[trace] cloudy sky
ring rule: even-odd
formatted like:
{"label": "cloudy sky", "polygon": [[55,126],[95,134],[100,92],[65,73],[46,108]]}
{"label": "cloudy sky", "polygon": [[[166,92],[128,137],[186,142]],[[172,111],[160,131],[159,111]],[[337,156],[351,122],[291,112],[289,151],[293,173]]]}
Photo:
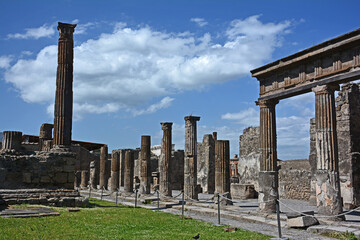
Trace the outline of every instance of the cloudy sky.
{"label": "cloudy sky", "polygon": [[[184,117],[191,114],[202,118],[198,123],[198,141],[202,142],[202,135],[217,131],[219,139],[231,140],[231,154],[238,153],[239,138],[244,128],[259,125],[259,109],[254,102],[258,97],[259,85],[256,79],[251,77],[250,70],[360,27],[359,1],[238,1],[234,0],[216,1],[90,1],[34,1],[0,0],[0,130],[18,130],[24,133],[38,135],[41,123],[53,123],[57,56],[58,32],[56,28],[58,21],[77,24],[74,36],[74,80],[73,139],[109,144],[109,150],[121,148],[139,147],[141,135],[152,135],[152,145],[160,144],[162,134],[160,122],[173,122],[173,142],[178,150],[184,146]],[[280,159],[307,158],[309,153],[309,119],[314,116],[314,97],[312,93],[282,101],[277,106],[278,155]]]}

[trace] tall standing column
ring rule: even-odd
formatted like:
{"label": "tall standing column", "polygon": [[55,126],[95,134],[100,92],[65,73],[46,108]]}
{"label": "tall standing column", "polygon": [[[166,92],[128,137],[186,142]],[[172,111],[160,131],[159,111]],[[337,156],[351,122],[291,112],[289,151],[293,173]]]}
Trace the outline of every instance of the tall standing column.
{"label": "tall standing column", "polygon": [[258,102],[260,106],[260,145],[261,157],[260,161],[259,182],[259,211],[264,212],[276,212],[276,200],[278,192],[278,180],[277,157],[276,121],[275,110],[275,106],[278,102],[278,100],[263,100]]}
{"label": "tall standing column", "polygon": [[[316,135],[317,168],[316,173],[316,190],[317,206],[319,214],[334,215],[342,213],[342,205],[339,179],[338,158],[337,142],[336,121],[335,101],[334,96],[334,90],[338,89],[338,86],[322,85],[324,86],[318,86],[312,89],[315,94],[315,113]],[[335,218],[340,220],[343,219],[343,215],[342,218]]]}
{"label": "tall standing column", "polygon": [[172,140],[172,124],[174,124],[170,122],[161,123],[161,124],[163,132],[163,137],[161,143],[161,152],[159,164],[160,176],[160,181],[159,188],[160,192],[166,196],[172,196],[171,178],[170,174],[171,164]]}
{"label": "tall standing column", "polygon": [[[230,150],[229,141],[227,140],[217,140],[215,143],[215,192],[220,193],[218,194],[223,194],[227,193],[226,197],[230,199],[231,198],[230,191]],[[221,203],[228,205],[232,205],[232,202],[227,200],[222,199]]]}
{"label": "tall standing column", "polygon": [[54,141],[53,143],[55,147],[71,147],[72,116],[73,100],[73,92],[72,88],[73,84],[73,34],[76,24],[68,24],[59,22],[58,25],[59,34],[58,51],[58,62],[56,84],[55,109],[54,114]]}
{"label": "tall standing column", "polygon": [[150,194],[151,173],[151,169],[150,162],[151,154],[150,150],[151,144],[151,137],[149,136],[141,136],[141,150],[140,155],[141,153],[140,160],[140,167],[141,171],[140,176],[141,177],[140,182],[140,193],[145,194]]}
{"label": "tall standing column", "polygon": [[134,169],[134,154],[132,150],[126,150],[125,154],[124,171],[124,191],[127,192],[133,192],[133,187]]}
{"label": "tall standing column", "polygon": [[111,157],[111,191],[114,192],[119,188],[119,167],[120,157],[119,152],[115,151],[113,151]]}
{"label": "tall standing column", "polygon": [[108,149],[107,145],[105,145],[101,147],[100,152],[100,166],[99,183],[99,188],[101,189],[104,188],[102,187],[107,188],[107,184],[108,180],[107,175],[106,166],[108,155]]}
{"label": "tall standing column", "polygon": [[196,122],[200,120],[200,117],[192,116],[188,116],[184,118],[185,120],[185,152],[184,175],[184,193],[188,196],[193,199],[198,199],[197,180],[197,135]]}

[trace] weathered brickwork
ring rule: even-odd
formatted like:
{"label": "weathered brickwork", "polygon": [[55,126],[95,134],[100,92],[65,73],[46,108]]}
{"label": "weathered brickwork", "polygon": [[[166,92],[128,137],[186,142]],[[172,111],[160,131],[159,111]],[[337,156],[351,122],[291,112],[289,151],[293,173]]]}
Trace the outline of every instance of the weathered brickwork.
{"label": "weathered brickwork", "polygon": [[74,189],[76,154],[69,152],[39,152],[33,155],[2,154],[0,154],[0,188],[5,189],[36,188],[59,188]]}

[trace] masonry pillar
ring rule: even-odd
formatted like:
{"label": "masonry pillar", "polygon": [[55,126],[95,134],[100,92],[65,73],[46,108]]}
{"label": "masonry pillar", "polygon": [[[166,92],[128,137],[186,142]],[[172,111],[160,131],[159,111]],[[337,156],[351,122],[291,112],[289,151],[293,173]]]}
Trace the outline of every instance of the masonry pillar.
{"label": "masonry pillar", "polygon": [[171,164],[172,140],[172,124],[174,124],[170,122],[161,123],[161,124],[163,132],[163,137],[161,143],[161,152],[159,164],[160,180],[159,188],[160,192],[166,196],[172,196],[171,177],[170,172],[171,168]]}
{"label": "masonry pillar", "polygon": [[278,102],[278,100],[262,100],[257,103],[260,107],[260,146],[261,156],[260,160],[259,183],[259,195],[258,199],[259,203],[259,211],[264,212],[276,212],[276,200],[278,192],[278,180],[277,157],[277,144],[276,127],[275,106]]}
{"label": "masonry pillar", "polygon": [[150,150],[151,144],[151,137],[149,136],[141,136],[141,150],[140,155],[141,153],[140,160],[140,178],[141,176],[140,183],[140,193],[145,194],[150,194],[151,174],[151,169],[150,162],[151,154]]}
{"label": "masonry pillar", "polygon": [[188,116],[184,118],[185,120],[185,152],[184,175],[184,193],[188,196],[193,199],[198,199],[197,180],[197,135],[196,122],[200,120],[200,117],[192,116]]}
{"label": "masonry pillar", "polygon": [[134,169],[134,154],[132,150],[126,150],[125,154],[124,169],[124,191],[127,192],[133,192],[133,187]]}
{"label": "masonry pillar", "polygon": [[96,166],[97,166],[96,160],[97,161],[99,160],[97,159],[95,160],[90,162],[90,169],[89,180],[89,184],[92,189],[96,189],[97,187],[97,180],[96,176],[98,175],[97,172],[98,170]]}
{"label": "masonry pillar", "polygon": [[118,190],[119,186],[119,167],[120,157],[119,152],[115,151],[113,151],[111,157],[111,192],[114,192]]}
{"label": "masonry pillar", "polygon": [[[322,85],[324,86],[318,86],[312,89],[315,94],[315,111],[316,133],[317,168],[316,173],[316,190],[317,206],[319,214],[334,215],[342,213],[342,205],[339,179],[338,158],[336,123],[335,101],[334,96],[334,90],[338,90],[338,86]],[[335,218],[339,220],[344,219],[343,218]]]}
{"label": "masonry pillar", "polygon": [[43,123],[40,129],[39,142],[39,151],[48,151],[50,147],[51,149],[51,144],[48,143],[51,142],[52,138],[52,130],[54,127],[54,125],[53,124]]}
{"label": "masonry pillar", "polygon": [[89,180],[89,172],[86,170],[82,170],[81,173],[81,181],[80,188],[83,189],[87,188]]}
{"label": "masonry pillar", "polygon": [[125,154],[126,150],[125,149],[121,149],[119,152],[119,156],[120,160],[119,165],[119,187],[123,187],[124,185],[124,177],[125,161]]}
{"label": "masonry pillar", "polygon": [[59,22],[58,25],[59,34],[58,49],[58,62],[56,84],[55,109],[54,112],[54,141],[53,143],[55,147],[71,147],[72,116],[73,100],[73,89],[72,91],[73,83],[73,34],[76,24],[68,24]]}
{"label": "masonry pillar", "polygon": [[[216,192],[222,195],[226,193],[228,193],[224,196],[230,199],[231,199],[230,190],[230,154],[229,141],[227,140],[217,140],[215,143],[215,192]],[[228,200],[222,198],[221,202],[222,204],[231,205],[232,205],[232,202]]]}
{"label": "masonry pillar", "polygon": [[9,150],[20,151],[21,149],[22,136],[22,132],[12,131],[4,131],[3,134],[2,146],[2,150]]}
{"label": "masonry pillar", "polygon": [[99,183],[99,187],[100,189],[105,188],[106,190],[107,186],[108,179],[107,177],[106,166],[108,155],[108,149],[107,145],[105,145],[101,147],[100,152],[100,166]]}

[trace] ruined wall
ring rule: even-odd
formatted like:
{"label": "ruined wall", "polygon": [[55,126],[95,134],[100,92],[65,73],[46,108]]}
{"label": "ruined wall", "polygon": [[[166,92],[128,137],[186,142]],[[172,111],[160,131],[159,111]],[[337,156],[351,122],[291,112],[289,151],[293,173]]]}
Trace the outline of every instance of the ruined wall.
{"label": "ruined wall", "polygon": [[215,142],[211,134],[206,134],[203,138],[203,143],[197,143],[197,183],[200,184],[203,193],[214,193],[215,187]]}
{"label": "ruined wall", "polygon": [[309,200],[310,195],[311,191],[311,184],[310,184],[312,177],[311,169],[309,161],[306,158],[301,160],[294,160],[280,161],[279,164],[281,167],[279,171],[279,192],[280,198],[291,199],[305,200],[305,201]]}
{"label": "ruined wall", "polygon": [[36,154],[30,155],[22,155],[19,153],[0,153],[0,188],[3,189],[38,188],[60,188],[73,189],[74,185],[74,175],[76,156],[74,153],[64,152],[37,152]]}
{"label": "ruined wall", "polygon": [[337,106],[336,109],[337,132],[338,142],[339,164],[341,195],[343,199],[344,206],[347,208],[352,208],[360,205],[360,97],[359,84],[353,83],[347,83],[342,85],[341,91],[339,91],[336,101]]}
{"label": "ruined wall", "polygon": [[239,151],[239,160],[238,164],[239,184],[253,184],[257,192],[258,190],[258,180],[260,165],[260,158],[261,154],[259,150],[259,139],[260,131],[259,133],[260,127],[249,127],[243,130],[243,135],[240,136]]}
{"label": "ruined wall", "polygon": [[177,151],[172,151],[171,166],[170,178],[171,180],[172,190],[181,190],[183,189],[184,181],[184,150],[175,150]]}

